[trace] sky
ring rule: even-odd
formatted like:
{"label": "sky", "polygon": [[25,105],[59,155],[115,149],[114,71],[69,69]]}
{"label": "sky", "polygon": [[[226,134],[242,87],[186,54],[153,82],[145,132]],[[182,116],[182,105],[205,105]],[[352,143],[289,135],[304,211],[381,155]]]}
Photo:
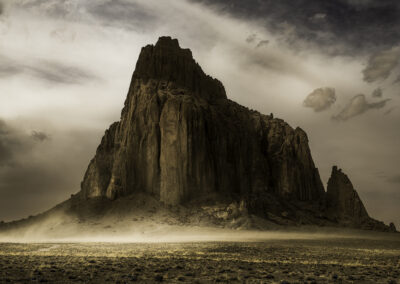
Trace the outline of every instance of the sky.
{"label": "sky", "polygon": [[113,122],[118,120],[141,47],[156,42],[159,36],[167,35],[178,38],[181,46],[192,50],[194,56],[206,73],[219,79],[225,86],[229,98],[252,109],[284,119],[293,127],[298,126],[307,131],[314,160],[326,187],[333,164],[339,166],[350,178],[371,216],[387,223],[392,221],[400,228],[400,131],[400,3],[395,0],[300,0],[296,1],[250,0],[173,0],[168,1],[146,0],[0,0],[0,220],[8,221],[39,213],[66,199],[78,191],[85,171],[106,128]]}

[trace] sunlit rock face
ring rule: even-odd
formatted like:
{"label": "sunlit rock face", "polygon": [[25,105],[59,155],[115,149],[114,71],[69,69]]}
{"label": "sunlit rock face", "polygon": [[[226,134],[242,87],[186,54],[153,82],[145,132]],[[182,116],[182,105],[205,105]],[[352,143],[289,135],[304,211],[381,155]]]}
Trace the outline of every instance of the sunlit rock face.
{"label": "sunlit rock face", "polygon": [[177,40],[162,36],[155,45],[149,45],[143,48],[138,59],[120,121],[113,124],[106,132],[88,168],[82,183],[81,195],[86,198],[105,197],[112,199],[136,192],[145,192],[153,195],[166,204],[173,205],[214,196],[228,200],[244,200],[249,207],[256,207],[263,212],[271,195],[279,199],[319,203],[323,201],[325,193],[318,171],[315,167],[311,156],[306,133],[299,128],[294,129],[282,120],[250,110],[228,99],[222,83],[205,74],[193,58],[190,50],[180,48]]}

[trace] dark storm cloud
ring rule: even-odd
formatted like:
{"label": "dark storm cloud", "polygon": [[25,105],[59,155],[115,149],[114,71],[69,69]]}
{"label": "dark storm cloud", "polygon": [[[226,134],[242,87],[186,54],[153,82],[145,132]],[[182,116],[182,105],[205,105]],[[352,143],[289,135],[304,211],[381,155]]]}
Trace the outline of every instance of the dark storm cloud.
{"label": "dark storm cloud", "polygon": [[382,3],[384,6],[384,1],[370,0],[340,0],[343,2],[356,7],[358,8],[373,7],[378,7],[382,6]]}
{"label": "dark storm cloud", "polygon": [[365,95],[361,94],[354,96],[350,101],[340,113],[332,117],[334,120],[341,121],[345,121],[351,118],[362,114],[370,110],[375,109],[380,109],[384,107],[390,99],[383,100],[375,103],[369,103],[366,99]]}
{"label": "dark storm cloud", "polygon": [[222,12],[226,12],[245,19],[256,19],[264,22],[267,28],[279,35],[286,35],[282,38],[295,46],[302,41],[313,43],[324,48],[325,52],[334,53],[359,54],[363,52],[368,53],[372,50],[377,50],[381,47],[391,47],[400,42],[400,1],[394,0],[379,1],[335,0],[330,1],[310,0],[300,0],[296,1],[288,0],[267,0],[263,1],[255,0],[244,1],[240,0],[191,0],[219,7]]}
{"label": "dark storm cloud", "polygon": [[90,72],[79,67],[66,65],[58,62],[39,60],[32,63],[23,63],[3,57],[0,57],[0,79],[20,74],[25,74],[30,76],[50,83],[67,84],[83,84],[99,78]]}
{"label": "dark storm cloud", "polygon": [[303,106],[311,108],[316,112],[324,111],[324,110],[328,109],[331,105],[335,103],[336,99],[335,89],[333,88],[325,87],[327,88],[320,88],[316,89],[306,97],[306,98],[303,102]]}
{"label": "dark storm cloud", "polygon": [[400,59],[400,46],[396,46],[386,50],[380,51],[372,55],[369,60],[367,67],[363,70],[364,80],[369,83],[379,80],[384,80],[388,78],[391,74],[394,69],[399,65]]}
{"label": "dark storm cloud", "polygon": [[310,21],[314,23],[318,23],[325,22],[327,15],[324,13],[317,13],[313,15],[309,18]]}

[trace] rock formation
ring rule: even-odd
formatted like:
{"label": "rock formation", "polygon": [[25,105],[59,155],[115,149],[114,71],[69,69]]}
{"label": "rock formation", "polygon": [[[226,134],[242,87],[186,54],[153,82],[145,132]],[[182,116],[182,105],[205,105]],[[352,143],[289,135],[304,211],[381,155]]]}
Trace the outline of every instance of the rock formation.
{"label": "rock formation", "polygon": [[392,221],[389,225],[389,231],[393,232],[397,232],[397,230],[393,222]]}
{"label": "rock formation", "polygon": [[394,225],[387,227],[383,223],[370,218],[359,196],[347,175],[342,172],[337,166],[333,166],[331,176],[328,182],[326,197],[326,214],[330,219],[343,226],[355,227],[367,229],[384,230],[396,232]]}
{"label": "rock formation", "polygon": [[194,60],[190,50],[180,48],[177,40],[162,36],[154,46],[150,45],[143,48],[138,59],[120,121],[115,123],[107,130],[95,155],[88,168],[83,181],[81,194],[84,198],[105,197],[111,199],[137,192],[144,192],[155,196],[166,205],[176,205],[194,200],[215,199],[246,201],[250,209],[267,212],[268,208],[264,208],[273,195],[278,199],[300,201],[320,204],[325,194],[318,170],[314,165],[310,152],[306,133],[299,128],[294,129],[282,120],[253,111],[227,99],[223,85],[217,80],[206,75]]}
{"label": "rock formation", "polygon": [[331,217],[343,220],[347,219],[353,221],[358,222],[365,219],[370,218],[362,202],[357,193],[354,189],[352,184],[347,175],[342,172],[342,170],[337,168],[337,166],[333,166],[331,176],[328,182],[326,203],[328,212]]}
{"label": "rock formation", "polygon": [[241,206],[247,212],[283,224],[332,224],[384,230],[389,228],[382,223],[371,219],[347,176],[334,166],[326,194],[311,155],[306,134],[301,128],[294,129],[282,120],[246,108],[228,99],[221,82],[205,74],[193,58],[190,50],[180,48],[178,41],[169,37],[161,37],[156,44],[142,48],[131,82],[120,121],[112,124],[103,137],[95,156],[90,162],[77,197],[81,200],[107,199],[112,200],[128,195],[147,194],[164,204],[173,206],[189,204],[198,206],[213,203],[231,204],[226,208]]}
{"label": "rock formation", "polygon": [[35,217],[11,223],[0,224],[3,229],[19,228],[50,219],[53,215],[67,213],[67,217],[89,220],[98,219],[92,224],[101,224],[102,217],[117,216],[118,221],[124,216],[130,220],[158,214],[160,219],[170,216],[167,223],[180,224],[190,223],[223,226],[231,228],[272,228],[277,225],[301,225],[344,226],[385,231],[396,231],[394,225],[388,226],[369,217],[365,208],[347,176],[336,167],[333,168],[326,193],[311,155],[306,134],[301,128],[294,129],[282,120],[246,108],[228,99],[222,83],[206,75],[194,60],[190,50],[180,48],[177,40],[162,36],[155,45],[148,45],[142,49],[131,82],[120,121],[113,123],[105,133],[83,179],[80,192],[52,209]]}

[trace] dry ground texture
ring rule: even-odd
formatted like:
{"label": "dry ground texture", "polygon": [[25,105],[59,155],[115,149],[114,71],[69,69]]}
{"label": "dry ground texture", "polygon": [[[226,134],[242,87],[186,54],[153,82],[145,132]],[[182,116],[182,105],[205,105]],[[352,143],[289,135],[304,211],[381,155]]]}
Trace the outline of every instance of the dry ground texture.
{"label": "dry ground texture", "polygon": [[33,282],[66,283],[76,282],[93,283],[129,283],[133,282],[150,283],[158,282],[175,283],[213,283],[218,282],[241,283],[400,283],[400,238],[394,233],[391,238],[384,239],[344,237],[309,239],[274,239],[259,241],[231,242],[129,243],[0,243],[0,282],[21,283]]}

